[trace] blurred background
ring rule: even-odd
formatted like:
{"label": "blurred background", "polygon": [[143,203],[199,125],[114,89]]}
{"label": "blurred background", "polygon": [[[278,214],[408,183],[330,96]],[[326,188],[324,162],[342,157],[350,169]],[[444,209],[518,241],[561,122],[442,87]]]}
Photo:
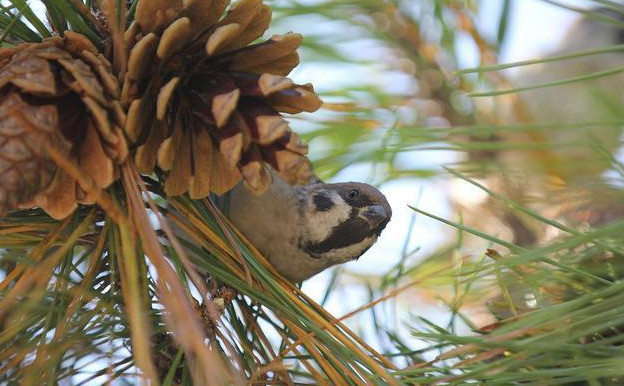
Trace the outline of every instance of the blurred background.
{"label": "blurred background", "polygon": [[[506,242],[522,247],[544,245],[557,236],[557,227],[545,223],[572,211],[588,228],[587,217],[614,215],[609,221],[618,219],[616,200],[620,175],[615,166],[620,145],[624,54],[617,45],[623,43],[624,7],[617,1],[484,0],[478,1],[270,1],[275,12],[272,32],[299,31],[305,36],[301,64],[291,76],[299,83],[311,82],[326,102],[322,111],[292,121],[292,126],[308,138],[316,173],[331,181],[365,181],[379,185],[393,206],[393,219],[379,241],[362,259],[311,278],[303,284],[303,290],[340,317],[411,281],[413,286],[383,303],[349,318],[346,323],[361,333],[377,348],[390,350],[398,342],[416,350],[428,345],[412,332],[437,324],[458,335],[498,320],[490,299],[497,297],[496,280],[487,275],[470,285],[454,274],[463,270],[462,265],[492,260],[486,249],[505,255],[510,249]],[[531,296],[517,308],[537,306]],[[505,68],[498,64],[528,61]],[[507,199],[524,207],[519,212]],[[503,199],[493,199],[490,193],[502,195]],[[545,58],[554,58],[552,63],[540,63]],[[598,48],[609,52],[587,53]],[[529,293],[510,294],[522,298]],[[415,212],[415,207],[431,215]],[[588,202],[586,194],[596,195]],[[608,207],[597,209],[598,202]],[[482,237],[479,231],[494,238]]]}

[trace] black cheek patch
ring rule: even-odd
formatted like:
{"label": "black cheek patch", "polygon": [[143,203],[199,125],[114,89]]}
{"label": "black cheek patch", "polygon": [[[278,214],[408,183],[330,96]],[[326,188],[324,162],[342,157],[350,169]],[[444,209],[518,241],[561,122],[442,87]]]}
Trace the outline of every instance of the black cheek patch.
{"label": "black cheek patch", "polygon": [[328,211],[334,206],[334,203],[330,198],[323,194],[316,194],[313,198],[313,200],[316,210],[321,212]]}
{"label": "black cheek patch", "polygon": [[[304,245],[304,250],[311,256],[315,258],[320,258],[322,254],[326,253],[330,251],[350,246],[358,243],[362,241],[373,234],[366,221],[360,218],[353,218],[333,228],[332,232],[328,238],[318,243],[308,243]],[[362,250],[357,256],[350,256],[353,258],[359,257],[366,250]]]}

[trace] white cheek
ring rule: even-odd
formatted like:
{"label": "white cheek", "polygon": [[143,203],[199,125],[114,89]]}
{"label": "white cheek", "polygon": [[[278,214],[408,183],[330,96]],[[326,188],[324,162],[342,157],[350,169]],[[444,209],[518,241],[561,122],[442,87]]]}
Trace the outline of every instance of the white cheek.
{"label": "white cheek", "polygon": [[[347,205],[337,193],[331,191],[330,196],[334,204],[330,210],[326,211],[319,211],[313,210],[305,217],[306,227],[308,232],[307,239],[313,243],[323,242],[331,234],[333,227],[337,226],[345,221],[349,218],[351,210],[351,206]],[[314,204],[311,197],[308,203],[308,208],[315,208]]]}

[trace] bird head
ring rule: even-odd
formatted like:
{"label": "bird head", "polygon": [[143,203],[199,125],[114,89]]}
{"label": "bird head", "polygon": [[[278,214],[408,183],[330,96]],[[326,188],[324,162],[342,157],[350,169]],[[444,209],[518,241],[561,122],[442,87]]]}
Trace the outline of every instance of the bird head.
{"label": "bird head", "polygon": [[313,184],[308,187],[304,196],[301,215],[303,219],[306,231],[299,241],[302,249],[310,256],[315,259],[324,259],[329,264],[337,264],[358,258],[372,246],[390,220],[392,213],[391,208],[386,198],[379,190],[368,184],[351,182],[331,184]]}

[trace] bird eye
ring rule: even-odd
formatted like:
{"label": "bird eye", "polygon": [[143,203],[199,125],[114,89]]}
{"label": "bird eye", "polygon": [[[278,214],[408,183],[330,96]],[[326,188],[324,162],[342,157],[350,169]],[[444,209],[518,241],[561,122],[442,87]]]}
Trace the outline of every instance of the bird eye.
{"label": "bird eye", "polygon": [[351,199],[355,199],[358,198],[360,193],[359,190],[355,189],[353,189],[348,193],[348,197]]}

